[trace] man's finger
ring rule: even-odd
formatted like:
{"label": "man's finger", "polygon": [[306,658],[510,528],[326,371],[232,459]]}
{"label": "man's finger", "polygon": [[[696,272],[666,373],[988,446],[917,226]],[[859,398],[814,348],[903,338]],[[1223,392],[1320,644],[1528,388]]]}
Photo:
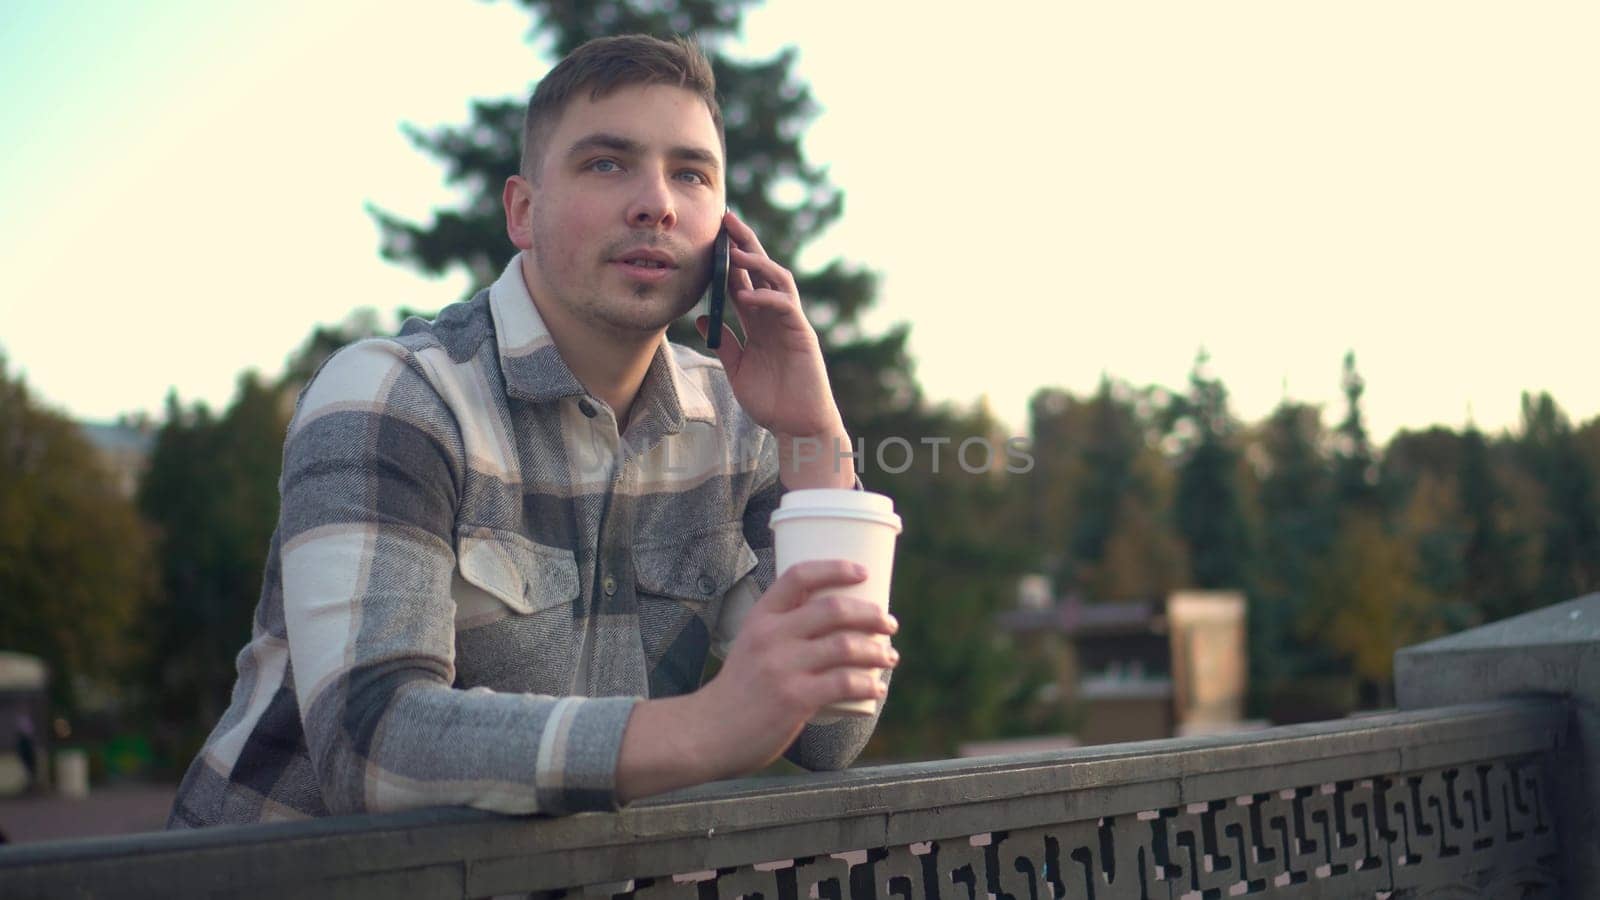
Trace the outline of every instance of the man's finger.
{"label": "man's finger", "polygon": [[749,289],[736,292],[732,295],[737,303],[753,312],[757,310],[768,310],[778,313],[795,313],[798,309],[791,294],[781,291],[766,289]]}
{"label": "man's finger", "polygon": [[847,591],[823,595],[813,594],[809,600],[796,609],[787,617],[785,627],[793,629],[794,633],[809,639],[840,630],[865,632],[890,636],[898,630],[898,621],[874,603],[850,595]]}
{"label": "man's finger", "polygon": [[763,254],[766,252],[752,229],[730,210],[724,215],[724,224],[728,229],[730,236],[738,247]]}
{"label": "man's finger", "polygon": [[795,609],[805,602],[812,593],[825,588],[845,587],[865,581],[867,577],[866,569],[857,564],[843,560],[812,560],[794,564],[779,577],[769,589],[763,599],[774,611],[785,612]]}
{"label": "man's finger", "polygon": [[772,280],[769,273],[761,269],[757,264],[768,258],[735,247],[730,247],[730,265],[736,266],[744,275],[745,279],[750,281],[752,286],[758,288],[770,287]]}
{"label": "man's finger", "polygon": [[795,653],[794,660],[805,672],[814,673],[836,668],[857,668],[875,670],[896,667],[900,655],[891,647],[886,639],[858,631],[838,631],[801,643]]}
{"label": "man's finger", "polygon": [[748,252],[738,248],[731,248],[734,260],[743,268],[766,282],[764,286],[782,290],[794,290],[793,274],[768,256]]}
{"label": "man's finger", "polygon": [[835,668],[808,676],[805,683],[807,691],[819,708],[831,703],[855,700],[878,700],[886,695],[887,689],[879,677],[870,670],[853,668]]}

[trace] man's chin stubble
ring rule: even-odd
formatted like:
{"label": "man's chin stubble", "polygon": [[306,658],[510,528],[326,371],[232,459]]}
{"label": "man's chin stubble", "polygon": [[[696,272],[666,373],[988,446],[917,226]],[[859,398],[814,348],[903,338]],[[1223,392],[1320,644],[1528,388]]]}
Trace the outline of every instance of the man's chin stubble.
{"label": "man's chin stubble", "polygon": [[[589,306],[591,320],[621,337],[627,337],[659,333],[694,308],[699,302],[699,297],[682,298],[674,307],[673,314],[663,320],[658,318],[643,319],[606,314],[600,311],[605,308],[604,303],[595,303]],[[637,285],[632,288],[632,298],[646,304],[652,299],[653,287],[648,285]]]}

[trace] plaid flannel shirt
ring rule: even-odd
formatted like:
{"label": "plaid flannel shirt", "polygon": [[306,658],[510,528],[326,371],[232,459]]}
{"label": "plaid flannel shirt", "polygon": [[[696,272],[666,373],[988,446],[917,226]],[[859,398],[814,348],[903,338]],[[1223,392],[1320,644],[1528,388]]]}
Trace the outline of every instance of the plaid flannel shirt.
{"label": "plaid flannel shirt", "polygon": [[[168,825],[175,828],[459,804],[515,813],[616,809],[615,771],[625,724],[640,698],[682,695],[699,687],[709,651],[722,653],[733,636],[723,610],[754,601],[775,578],[769,515],[782,495],[774,438],[739,409],[720,362],[664,341],[656,351],[623,436],[611,408],[587,393],[562,360],[526,289],[516,257],[493,285],[427,323],[411,319],[396,338],[363,340],[334,354],[300,395],[285,445],[280,511],[250,641],[239,654],[231,703],[183,779]],[[861,752],[876,718],[810,723],[785,755],[808,769],[842,769]]]}

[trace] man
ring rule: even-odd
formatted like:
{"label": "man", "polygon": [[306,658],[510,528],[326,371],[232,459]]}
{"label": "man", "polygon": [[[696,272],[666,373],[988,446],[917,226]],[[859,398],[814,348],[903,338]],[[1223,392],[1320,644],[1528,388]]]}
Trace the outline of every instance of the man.
{"label": "man", "polygon": [[[508,235],[520,252],[492,287],[393,338],[358,342],[332,357],[301,395],[285,446],[281,512],[250,642],[240,654],[233,701],[184,778],[169,828],[456,804],[515,813],[611,809],[638,797],[757,770],[783,754],[807,768],[843,768],[860,752],[876,719],[811,720],[830,702],[883,697],[896,654],[877,637],[896,630],[892,617],[847,593],[865,574],[845,561],[801,564],[775,579],[769,516],[786,489],[858,486],[831,448],[850,449],[794,279],[725,206],[725,141],[709,63],[691,44],[633,36],[590,41],[542,80],[529,104],[521,169],[503,188]],[[708,280],[711,244],[723,226],[734,240],[732,307],[747,331],[742,348],[728,329],[716,361],[664,341],[666,325],[692,309]],[[725,657],[717,677],[700,685],[708,650]],[[722,612],[750,609],[735,636]]]}

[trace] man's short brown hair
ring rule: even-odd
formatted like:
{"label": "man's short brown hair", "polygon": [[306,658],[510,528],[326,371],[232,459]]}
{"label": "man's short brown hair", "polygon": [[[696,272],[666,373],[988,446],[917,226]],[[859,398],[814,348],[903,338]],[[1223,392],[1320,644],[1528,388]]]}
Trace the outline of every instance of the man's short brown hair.
{"label": "man's short brown hair", "polygon": [[707,106],[725,156],[726,141],[721,110],[715,96],[715,80],[711,64],[695,42],[679,36],[666,41],[640,33],[591,39],[578,47],[557,64],[540,82],[529,100],[523,129],[520,174],[535,182],[548,137],[567,104],[585,88],[591,101],[599,100],[624,86],[665,84],[680,87],[697,95]]}

